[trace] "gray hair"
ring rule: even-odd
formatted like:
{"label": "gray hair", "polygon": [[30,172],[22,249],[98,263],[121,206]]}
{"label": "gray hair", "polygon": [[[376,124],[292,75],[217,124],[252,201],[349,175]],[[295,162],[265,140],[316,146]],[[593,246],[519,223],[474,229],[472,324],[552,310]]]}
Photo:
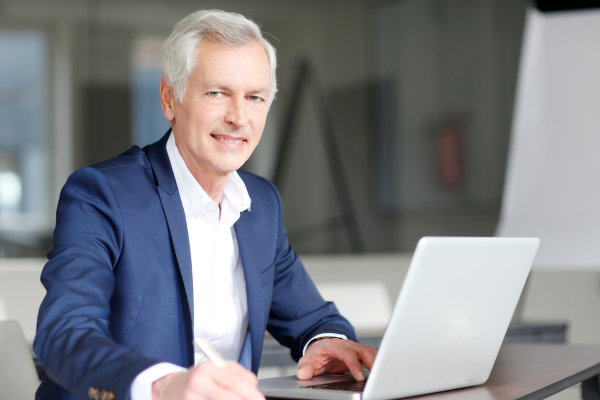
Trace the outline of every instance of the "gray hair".
{"label": "gray hair", "polygon": [[268,102],[269,107],[274,99],[277,91],[276,70],[277,65],[275,48],[263,37],[260,27],[254,22],[240,14],[227,12],[219,10],[200,10],[187,16],[176,24],[172,32],[163,45],[162,72],[168,84],[173,90],[176,102],[181,103],[185,94],[187,84],[195,68],[195,58],[194,52],[204,38],[206,37],[213,41],[235,47],[254,42],[260,42],[267,54],[270,66],[270,88]]}

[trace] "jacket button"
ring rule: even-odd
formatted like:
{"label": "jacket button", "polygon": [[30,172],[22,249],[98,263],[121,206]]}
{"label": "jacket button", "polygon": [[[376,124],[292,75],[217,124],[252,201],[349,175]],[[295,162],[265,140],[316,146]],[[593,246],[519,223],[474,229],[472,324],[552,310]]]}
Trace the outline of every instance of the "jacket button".
{"label": "jacket button", "polygon": [[100,396],[99,400],[113,400],[115,396],[114,397],[114,392],[105,390],[103,390],[100,392],[101,398]]}

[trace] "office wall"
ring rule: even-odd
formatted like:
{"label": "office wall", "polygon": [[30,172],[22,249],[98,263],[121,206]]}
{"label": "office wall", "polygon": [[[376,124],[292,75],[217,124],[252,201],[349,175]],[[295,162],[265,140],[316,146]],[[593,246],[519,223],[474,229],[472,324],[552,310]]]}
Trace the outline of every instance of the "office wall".
{"label": "office wall", "polygon": [[[384,3],[374,9],[373,39],[374,77],[389,86],[387,96],[392,98],[392,105],[384,119],[380,140],[390,142],[392,150],[381,149],[381,159],[386,162],[381,168],[385,172],[379,197],[382,208],[398,213],[403,217],[397,228],[397,247],[409,251],[423,234],[453,234],[492,235],[496,224],[503,183],[516,77],[526,1],[466,0],[408,0]],[[443,165],[440,140],[449,130],[459,135],[458,165],[460,177],[458,183],[444,182],[441,173],[450,168]],[[380,98],[379,102],[390,102],[389,98]]]}

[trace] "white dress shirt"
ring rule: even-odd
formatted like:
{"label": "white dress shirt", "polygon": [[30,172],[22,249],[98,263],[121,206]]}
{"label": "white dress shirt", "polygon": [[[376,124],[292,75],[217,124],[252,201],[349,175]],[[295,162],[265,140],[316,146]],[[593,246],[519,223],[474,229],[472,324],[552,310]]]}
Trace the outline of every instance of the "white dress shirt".
{"label": "white dress shirt", "polygon": [[[192,264],[194,311],[194,337],[204,336],[225,360],[238,360],[241,352],[248,326],[248,310],[244,274],[233,224],[239,219],[240,213],[250,208],[251,200],[244,183],[236,171],[230,173],[223,193],[220,207],[211,199],[195,179],[187,167],[176,146],[174,135],[172,133],[167,142],[166,148],[184,209],[189,237]],[[141,372],[133,381],[130,392],[132,400],[152,400],[152,386],[153,382],[169,374],[188,370],[172,363],[159,363]],[[303,353],[313,340],[323,337],[335,337],[347,339],[343,334],[318,334],[305,345]],[[205,360],[205,355],[195,347],[195,364]]]}
{"label": "white dress shirt", "polygon": [[[195,179],[187,167],[176,146],[174,135],[172,134],[165,145],[180,195],[186,219],[191,255],[193,283],[194,319],[194,337],[204,336],[225,360],[238,361],[248,326],[248,312],[245,279],[233,224],[240,218],[240,213],[250,207],[251,201],[244,183],[236,172],[230,172],[223,194],[220,206],[211,199]],[[187,370],[183,368],[169,363],[160,363],[145,370],[136,377],[131,388],[131,400],[152,400],[151,389],[153,381],[174,372]],[[205,355],[197,347],[194,353],[195,364],[205,360]]]}

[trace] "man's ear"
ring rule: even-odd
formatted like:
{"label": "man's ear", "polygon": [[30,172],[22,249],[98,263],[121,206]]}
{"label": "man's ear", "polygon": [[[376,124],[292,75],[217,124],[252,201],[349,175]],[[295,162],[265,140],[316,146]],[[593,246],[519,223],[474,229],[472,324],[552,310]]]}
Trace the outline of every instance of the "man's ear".
{"label": "man's ear", "polygon": [[173,120],[175,116],[174,109],[175,97],[172,88],[168,85],[164,76],[162,76],[160,84],[160,93],[161,105],[163,112],[165,116],[169,121]]}

